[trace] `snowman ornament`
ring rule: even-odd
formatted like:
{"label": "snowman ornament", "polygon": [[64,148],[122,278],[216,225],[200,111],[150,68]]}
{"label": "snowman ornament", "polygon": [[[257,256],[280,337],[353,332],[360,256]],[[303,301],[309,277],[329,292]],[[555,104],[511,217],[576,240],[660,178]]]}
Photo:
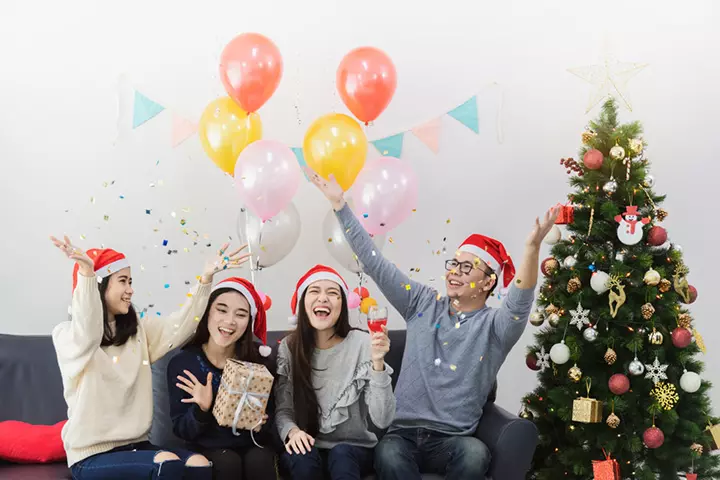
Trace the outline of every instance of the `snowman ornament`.
{"label": "snowman ornament", "polygon": [[621,215],[617,215],[614,220],[619,223],[617,231],[617,235],[620,241],[626,245],[634,245],[640,242],[643,236],[643,231],[642,227],[650,222],[649,216],[638,220],[638,206],[626,206],[626,211]]}

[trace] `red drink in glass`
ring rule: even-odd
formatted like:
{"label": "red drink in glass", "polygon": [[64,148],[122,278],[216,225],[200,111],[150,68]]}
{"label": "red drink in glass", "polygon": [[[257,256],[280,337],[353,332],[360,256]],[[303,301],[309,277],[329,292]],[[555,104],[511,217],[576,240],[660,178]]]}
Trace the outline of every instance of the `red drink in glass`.
{"label": "red drink in glass", "polygon": [[387,324],[388,315],[387,308],[383,307],[382,308],[372,307],[368,314],[368,327],[371,332],[382,332],[382,327],[386,326]]}

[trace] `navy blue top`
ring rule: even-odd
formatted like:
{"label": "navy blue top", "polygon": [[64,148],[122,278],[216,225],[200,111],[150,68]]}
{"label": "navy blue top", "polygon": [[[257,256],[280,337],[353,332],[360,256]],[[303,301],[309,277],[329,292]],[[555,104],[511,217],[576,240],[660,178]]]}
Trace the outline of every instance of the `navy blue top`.
{"label": "navy blue top", "polygon": [[[170,403],[170,411],[175,435],[192,445],[208,449],[223,448],[241,448],[254,446],[249,430],[237,430],[238,436],[234,435],[231,428],[219,426],[212,413],[212,405],[208,412],[204,412],[194,403],[184,403],[180,400],[191,396],[176,386],[178,375],[187,376],[182,372],[187,369],[201,382],[205,382],[208,373],[212,372],[213,396],[215,400],[221,382],[222,370],[217,368],[209,361],[201,348],[197,346],[187,346],[169,362],[167,370],[167,375]],[[271,436],[274,429],[274,396],[271,391],[266,411],[269,416],[268,420],[261,430],[253,434],[256,442],[263,446],[273,444]],[[269,358],[262,358],[262,362],[268,369],[272,375],[276,376],[276,369],[274,361]]]}

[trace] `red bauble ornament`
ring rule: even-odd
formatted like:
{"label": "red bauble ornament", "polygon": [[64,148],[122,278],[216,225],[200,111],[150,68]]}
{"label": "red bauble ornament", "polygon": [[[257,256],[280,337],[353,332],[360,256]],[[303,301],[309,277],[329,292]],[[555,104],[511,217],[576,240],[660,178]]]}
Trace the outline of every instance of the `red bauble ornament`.
{"label": "red bauble ornament", "polygon": [[621,395],[625,393],[629,390],[630,386],[630,380],[626,375],[622,374],[615,374],[610,377],[608,384],[610,391],[617,395]]}
{"label": "red bauble ornament", "polygon": [[643,442],[648,448],[653,449],[660,447],[664,442],[664,435],[662,431],[658,428],[653,426],[649,428],[644,432],[643,437]]}
{"label": "red bauble ornament", "polygon": [[690,285],[688,287],[690,299],[689,303],[691,304],[694,303],[697,299],[698,295],[698,291],[697,290],[694,286]]}
{"label": "red bauble ornament", "polygon": [[266,295],[263,304],[263,306],[266,311],[270,309],[272,305],[272,302],[271,297]]}
{"label": "red bauble ornament", "polygon": [[680,348],[685,348],[691,344],[692,340],[692,333],[686,328],[676,327],[672,332],[672,342],[675,347]]}
{"label": "red bauble ornament", "polygon": [[537,358],[535,354],[531,353],[527,355],[526,359],[526,363],[527,367],[534,371],[536,371],[540,370],[540,368],[537,364]]}
{"label": "red bauble ornament", "polygon": [[364,299],[369,297],[370,295],[368,289],[364,287],[359,287],[352,290],[359,295],[361,299]]}
{"label": "red bauble ornament", "polygon": [[556,259],[552,257],[548,257],[542,261],[541,266],[541,271],[544,276],[548,277],[557,271],[559,267],[559,263]]}
{"label": "red bauble ornament", "polygon": [[647,238],[647,242],[652,246],[658,246],[662,245],[666,242],[668,237],[667,232],[663,227],[659,226],[654,226],[648,231]]}
{"label": "red bauble ornament", "polygon": [[603,153],[596,149],[592,149],[587,151],[583,157],[583,162],[586,168],[592,170],[596,170],[601,168],[603,164],[604,158]]}

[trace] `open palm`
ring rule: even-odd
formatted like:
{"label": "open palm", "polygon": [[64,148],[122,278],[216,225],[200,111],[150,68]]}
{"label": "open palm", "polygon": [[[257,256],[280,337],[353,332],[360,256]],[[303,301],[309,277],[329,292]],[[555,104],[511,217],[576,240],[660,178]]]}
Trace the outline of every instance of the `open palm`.
{"label": "open palm", "polygon": [[182,399],[181,402],[186,403],[196,403],[203,411],[208,412],[211,406],[213,398],[212,381],[212,373],[208,373],[205,384],[203,384],[188,370],[183,371],[187,378],[180,375],[176,376],[179,382],[176,386],[191,395],[191,398]]}
{"label": "open palm", "polygon": [[539,218],[536,218],[534,227],[525,243],[530,246],[538,247],[542,241],[549,232],[555,223],[560,211],[560,207],[553,207],[546,212],[541,222]]}
{"label": "open palm", "polygon": [[305,173],[310,180],[323,194],[331,203],[336,210],[340,208],[344,205],[344,191],[332,174],[326,179],[322,177],[317,173],[308,167],[305,167]]}

